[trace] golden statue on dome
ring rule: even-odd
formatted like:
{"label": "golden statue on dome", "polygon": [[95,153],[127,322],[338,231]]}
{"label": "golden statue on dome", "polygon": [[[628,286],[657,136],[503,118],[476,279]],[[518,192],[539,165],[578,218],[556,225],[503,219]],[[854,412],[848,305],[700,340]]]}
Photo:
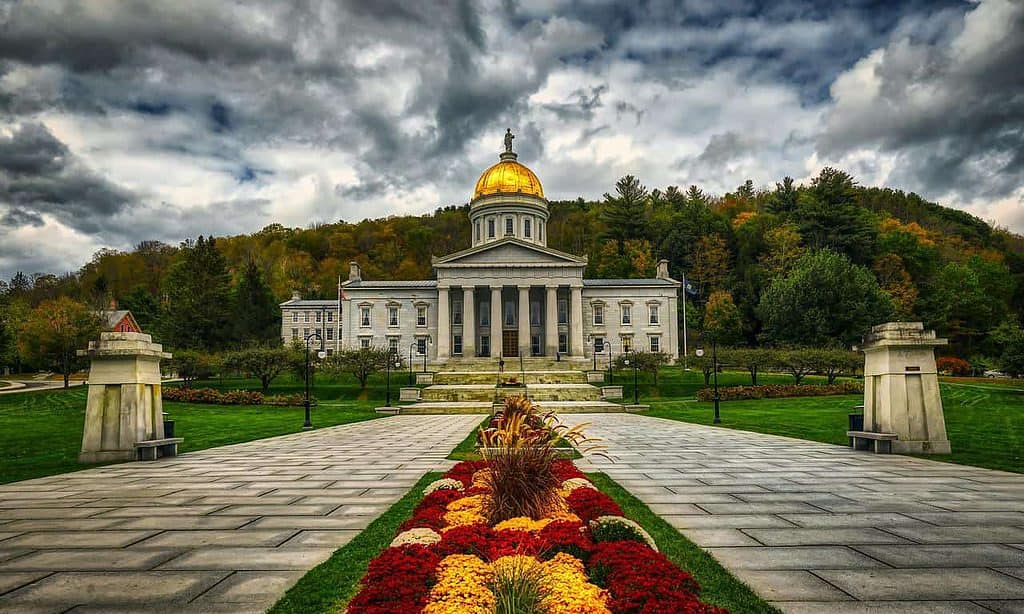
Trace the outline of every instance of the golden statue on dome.
{"label": "golden statue on dome", "polygon": [[505,133],[504,140],[505,153],[512,153],[513,149],[513,140],[515,137],[512,133],[509,127]]}

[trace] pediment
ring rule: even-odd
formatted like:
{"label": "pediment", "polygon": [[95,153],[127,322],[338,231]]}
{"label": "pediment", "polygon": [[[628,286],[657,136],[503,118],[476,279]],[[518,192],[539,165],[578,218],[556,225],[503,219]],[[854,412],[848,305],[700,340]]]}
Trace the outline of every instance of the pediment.
{"label": "pediment", "polygon": [[556,264],[565,266],[586,265],[586,259],[546,247],[514,239],[503,239],[437,258],[433,262],[434,266],[443,267],[447,265],[457,266],[474,265],[482,266],[493,265],[503,265],[540,266]]}

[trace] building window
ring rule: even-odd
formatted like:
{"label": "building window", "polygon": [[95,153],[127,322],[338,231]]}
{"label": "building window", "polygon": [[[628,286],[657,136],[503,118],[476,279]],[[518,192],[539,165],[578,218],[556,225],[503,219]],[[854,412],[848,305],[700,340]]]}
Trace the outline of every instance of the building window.
{"label": "building window", "polygon": [[422,327],[427,325],[427,306],[417,306],[417,326]]}
{"label": "building window", "polygon": [[631,305],[621,305],[621,323],[624,325],[631,325]]}
{"label": "building window", "polygon": [[531,237],[531,221],[528,217],[524,221],[524,237],[529,238]]}
{"label": "building window", "polygon": [[504,316],[504,322],[505,326],[516,326],[516,304],[512,301],[506,301],[504,305],[505,305]]}
{"label": "building window", "polygon": [[304,323],[309,323],[310,321],[310,314],[307,310],[307,312],[304,312],[304,320],[303,318]]}
{"label": "building window", "polygon": [[329,340],[333,340],[334,336],[334,329],[332,328],[327,328],[325,332],[326,332],[326,339]]}
{"label": "building window", "polygon": [[593,321],[594,325],[604,325],[604,309],[603,305],[595,304],[593,307]]}
{"label": "building window", "polygon": [[395,327],[399,326],[399,308],[396,306],[388,306],[388,327]]}
{"label": "building window", "polygon": [[474,229],[474,240],[479,242],[480,238],[480,229],[481,231],[479,219],[475,222]]}
{"label": "building window", "polygon": [[318,311],[317,311],[315,315],[315,319],[316,323],[321,323],[322,321],[322,312]]}
{"label": "building window", "polygon": [[292,328],[291,331],[291,337],[293,340],[298,338],[299,330],[298,328]]}
{"label": "building window", "polygon": [[542,221],[538,221],[538,239],[542,241],[544,240],[544,222]]}
{"label": "building window", "polygon": [[568,324],[568,301],[565,299],[558,299],[557,304],[557,316],[558,324]]}
{"label": "building window", "polygon": [[360,344],[360,348],[364,349],[368,349],[370,346],[371,338],[369,337],[361,337],[359,340]]}
{"label": "building window", "polygon": [[427,339],[424,337],[419,337],[416,341],[416,351],[417,355],[422,356],[426,354]]}
{"label": "building window", "polygon": [[460,334],[454,334],[453,337],[452,348],[452,352],[457,355],[461,355],[463,351],[463,336]]}
{"label": "building window", "polygon": [[649,339],[650,350],[653,354],[661,351],[660,344],[660,336],[650,336]]}
{"label": "building window", "polygon": [[492,218],[487,220],[488,226],[488,238],[495,238],[495,220]]}
{"label": "building window", "polygon": [[327,348],[326,351],[327,356],[329,356],[333,355],[333,349],[331,348]]}
{"label": "building window", "polygon": [[482,302],[480,305],[480,316],[478,319],[481,327],[486,327],[490,325],[490,302]]}
{"label": "building window", "polygon": [[599,353],[603,353],[605,350],[605,345],[603,337],[593,337],[594,348],[594,352]]}
{"label": "building window", "polygon": [[327,312],[327,322],[333,322],[334,320],[334,315],[332,310],[331,312]]}
{"label": "building window", "polygon": [[659,310],[657,305],[649,305],[649,325],[659,325]]}
{"label": "building window", "polygon": [[566,354],[568,353],[568,337],[566,333],[558,333],[558,349],[559,353]]}
{"label": "building window", "polygon": [[489,335],[481,335],[480,339],[479,350],[481,356],[490,356],[490,340]]}
{"label": "building window", "polygon": [[632,351],[632,336],[623,336],[621,339],[622,349],[623,353],[628,353]]}
{"label": "building window", "polygon": [[514,236],[514,221],[512,217],[505,217],[505,236]]}
{"label": "building window", "polygon": [[292,312],[292,323],[298,323],[299,321],[299,316],[298,312]]}
{"label": "building window", "polygon": [[541,355],[541,348],[540,335],[535,334],[531,336],[531,356],[537,356]]}
{"label": "building window", "polygon": [[390,354],[397,355],[399,351],[399,337],[388,337],[388,345]]}
{"label": "building window", "polygon": [[530,321],[531,325],[536,326],[540,326],[541,322],[541,314],[540,303],[538,302],[531,301],[530,306]]}
{"label": "building window", "polygon": [[310,334],[310,329],[308,328],[303,328],[303,336],[304,338],[308,338]]}
{"label": "building window", "polygon": [[452,323],[455,325],[463,325],[463,304],[461,301],[457,301],[452,304]]}
{"label": "building window", "polygon": [[371,307],[360,307],[360,327],[369,327],[371,324]]}

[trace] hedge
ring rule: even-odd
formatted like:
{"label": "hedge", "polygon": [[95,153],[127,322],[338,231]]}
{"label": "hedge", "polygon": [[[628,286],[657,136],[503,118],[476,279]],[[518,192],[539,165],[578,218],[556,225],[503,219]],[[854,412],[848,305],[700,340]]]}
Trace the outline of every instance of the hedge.
{"label": "hedge", "polygon": [[303,406],[304,398],[302,394],[265,396],[259,391],[234,390],[226,392],[208,388],[196,389],[172,387],[163,387],[162,392],[163,400],[200,404],[241,405],[294,406]]}
{"label": "hedge", "polygon": [[[844,382],[839,384],[827,385],[771,385],[724,387],[719,388],[719,400],[740,400],[790,397],[825,396],[855,394],[863,394],[863,384],[859,382]],[[699,401],[713,401],[714,388],[703,388],[698,391],[697,396]]]}

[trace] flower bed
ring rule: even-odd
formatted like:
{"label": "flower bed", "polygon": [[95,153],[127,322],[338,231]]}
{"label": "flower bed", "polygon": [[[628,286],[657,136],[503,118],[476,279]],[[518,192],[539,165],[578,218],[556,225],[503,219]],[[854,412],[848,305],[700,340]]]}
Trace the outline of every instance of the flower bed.
{"label": "flower bed", "polygon": [[424,490],[425,496],[390,545],[369,566],[358,593],[348,606],[348,614],[417,613],[431,614],[533,611],[554,614],[642,614],[677,613],[720,614],[725,610],[699,602],[699,588],[693,578],[659,553],[651,537],[638,525],[623,517],[621,508],[610,498],[596,489],[570,460],[556,460],[550,468],[557,487],[557,498],[546,513],[537,517],[519,516],[491,522],[496,466],[485,460],[461,462]]}
{"label": "flower bed", "polygon": [[189,388],[162,387],[162,396],[163,400],[200,404],[241,405],[303,406],[304,398],[302,394],[265,396],[260,391],[251,391],[235,390],[226,392],[208,388],[193,389]]}
{"label": "flower bed", "polygon": [[[771,385],[749,386],[719,387],[719,398],[724,401],[790,397],[825,396],[856,394],[863,394],[863,384],[859,382],[843,382],[838,384],[826,385]],[[712,401],[714,392],[713,388],[703,388],[698,391],[697,400],[706,402]]]}

